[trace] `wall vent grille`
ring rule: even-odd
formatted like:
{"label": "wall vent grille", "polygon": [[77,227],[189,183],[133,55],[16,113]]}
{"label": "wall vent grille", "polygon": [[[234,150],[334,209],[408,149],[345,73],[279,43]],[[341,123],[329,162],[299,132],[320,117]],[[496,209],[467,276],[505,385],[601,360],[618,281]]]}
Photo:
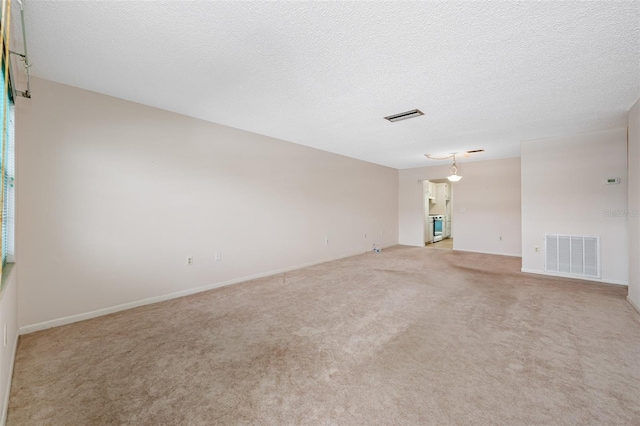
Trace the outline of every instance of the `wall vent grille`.
{"label": "wall vent grille", "polygon": [[600,257],[600,237],[596,236],[574,236],[554,234],[545,234],[545,272],[549,272],[593,278],[601,278]]}

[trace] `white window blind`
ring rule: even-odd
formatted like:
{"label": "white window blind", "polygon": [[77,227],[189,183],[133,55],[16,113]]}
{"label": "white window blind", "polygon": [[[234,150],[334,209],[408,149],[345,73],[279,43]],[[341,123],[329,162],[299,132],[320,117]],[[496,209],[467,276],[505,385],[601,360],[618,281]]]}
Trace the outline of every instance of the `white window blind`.
{"label": "white window blind", "polygon": [[[14,156],[14,107],[13,100],[11,96],[11,90],[7,90],[3,92],[2,102],[0,105],[0,126],[5,132],[0,131],[2,137],[0,140],[0,176],[2,179],[2,193],[0,197],[2,204],[1,242],[2,246],[2,267],[7,261],[12,262],[14,259],[14,241],[15,207],[14,172],[15,171]],[[2,63],[1,79],[0,83],[3,89],[8,87],[6,81],[5,68]]]}

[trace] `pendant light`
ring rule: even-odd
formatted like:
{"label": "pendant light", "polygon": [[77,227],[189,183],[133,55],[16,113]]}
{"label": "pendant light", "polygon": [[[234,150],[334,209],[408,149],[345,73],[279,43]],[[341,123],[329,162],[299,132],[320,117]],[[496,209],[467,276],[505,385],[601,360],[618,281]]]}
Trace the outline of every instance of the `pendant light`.
{"label": "pendant light", "polygon": [[451,175],[447,177],[448,180],[452,182],[457,182],[461,180],[462,178],[463,177],[457,174],[458,170],[455,157],[455,153],[453,156],[453,163],[450,169]]}
{"label": "pendant light", "polygon": [[446,178],[451,182],[457,182],[461,180],[462,176],[458,175],[458,169],[456,161],[456,155],[463,155],[464,157],[468,157],[472,154],[480,153],[484,152],[484,149],[476,149],[476,150],[454,153],[448,155],[444,155],[440,156],[428,154],[423,154],[428,158],[434,160],[444,160],[453,159],[453,163],[450,169],[451,175]]}

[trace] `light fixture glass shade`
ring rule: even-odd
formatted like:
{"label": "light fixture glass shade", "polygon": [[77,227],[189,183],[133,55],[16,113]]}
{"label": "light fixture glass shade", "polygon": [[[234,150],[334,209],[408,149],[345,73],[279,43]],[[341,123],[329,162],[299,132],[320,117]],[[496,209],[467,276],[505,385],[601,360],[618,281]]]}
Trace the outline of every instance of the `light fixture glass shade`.
{"label": "light fixture glass shade", "polygon": [[457,167],[455,160],[455,155],[454,157],[454,162],[450,169],[451,175],[447,177],[448,180],[452,182],[456,182],[460,180],[463,177],[456,174],[458,170]]}

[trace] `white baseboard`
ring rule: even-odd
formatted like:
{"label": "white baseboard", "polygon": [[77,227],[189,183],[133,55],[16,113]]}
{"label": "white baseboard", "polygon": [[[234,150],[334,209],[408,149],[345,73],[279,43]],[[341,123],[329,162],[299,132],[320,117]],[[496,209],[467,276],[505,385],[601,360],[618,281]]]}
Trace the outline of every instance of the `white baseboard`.
{"label": "white baseboard", "polygon": [[452,249],[455,251],[471,253],[487,254],[492,255],[506,256],[513,257],[522,257],[521,254],[509,253],[490,252],[488,251],[467,250],[466,250],[454,248]]}
{"label": "white baseboard", "polygon": [[640,313],[640,307],[632,301],[630,297],[628,296],[627,295],[626,299],[629,304],[639,313]]}
{"label": "white baseboard", "polygon": [[[69,324],[114,313],[121,311],[190,295],[242,282],[274,275],[324,263],[366,253],[359,251],[358,252],[346,254],[298,265],[247,276],[241,277],[226,281],[203,286],[179,291],[167,294],[130,302],[79,314],[33,324],[20,327],[18,334],[22,335],[46,329]],[[392,245],[382,247],[385,248],[391,247]]]}
{"label": "white baseboard", "polygon": [[19,333],[16,333],[10,364],[10,366],[7,377],[7,382],[5,392],[5,397],[3,403],[2,411],[2,415],[0,421],[0,425],[4,426],[6,423],[8,412],[12,380],[15,361],[19,336]]}
{"label": "white baseboard", "polygon": [[522,272],[535,274],[549,276],[564,278],[577,279],[590,282],[599,283],[613,284],[618,285],[628,286],[628,282],[624,281],[604,279],[581,277],[568,274],[555,273],[545,272],[545,271],[529,269],[525,268],[521,268]]}

